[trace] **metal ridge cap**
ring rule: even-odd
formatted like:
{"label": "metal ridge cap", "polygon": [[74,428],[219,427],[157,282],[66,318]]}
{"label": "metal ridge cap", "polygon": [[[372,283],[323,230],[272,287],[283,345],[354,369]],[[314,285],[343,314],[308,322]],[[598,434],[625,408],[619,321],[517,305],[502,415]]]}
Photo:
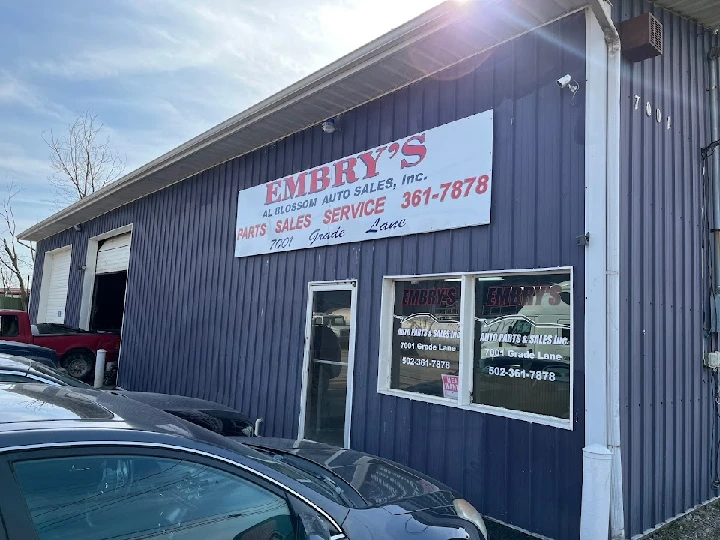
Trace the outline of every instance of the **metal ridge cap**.
{"label": "metal ridge cap", "polygon": [[[19,239],[37,241],[55,233],[40,237],[43,229],[114,194],[123,188],[159,171],[182,158],[187,157],[259,120],[268,114],[275,112],[355,72],[361,67],[383,59],[388,54],[411,44],[432,32],[439,30],[454,21],[456,17],[448,16],[454,14],[459,15],[461,5],[454,0],[446,1],[326,66],[184,143],[100,189],[87,197],[81,199],[21,232]],[[424,26],[426,31],[416,35]],[[482,0],[488,4],[494,0]],[[197,173],[192,173],[179,181]]]}

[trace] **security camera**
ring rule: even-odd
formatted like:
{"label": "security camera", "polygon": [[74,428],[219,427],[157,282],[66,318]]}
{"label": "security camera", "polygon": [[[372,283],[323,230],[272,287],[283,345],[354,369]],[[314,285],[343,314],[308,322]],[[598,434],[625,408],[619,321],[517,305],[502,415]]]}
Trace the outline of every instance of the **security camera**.
{"label": "security camera", "polygon": [[336,122],[334,118],[330,118],[321,123],[321,127],[324,133],[329,134],[331,134],[335,132],[337,128]]}
{"label": "security camera", "polygon": [[557,83],[560,88],[565,88],[572,82],[572,78],[570,74],[568,74],[564,76],[557,80]]}
{"label": "security camera", "polygon": [[556,81],[558,86],[563,89],[565,88],[569,89],[574,97],[579,88],[579,83],[572,79],[572,77],[569,73]]}

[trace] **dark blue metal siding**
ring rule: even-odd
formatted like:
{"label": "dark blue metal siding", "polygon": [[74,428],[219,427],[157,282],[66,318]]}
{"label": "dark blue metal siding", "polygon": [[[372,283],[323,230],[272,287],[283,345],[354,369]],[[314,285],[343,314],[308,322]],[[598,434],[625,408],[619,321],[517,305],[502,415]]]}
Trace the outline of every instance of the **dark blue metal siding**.
{"label": "dark blue metal siding", "polygon": [[[633,536],[716,495],[711,486],[716,474],[714,417],[712,378],[702,364],[704,332],[704,307],[708,295],[707,264],[702,251],[709,233],[701,210],[708,205],[703,196],[700,148],[710,143],[707,85],[707,54],[715,37],[692,22],[638,0],[622,0],[616,4],[616,21],[625,20],[651,10],[665,26],[664,55],[641,63],[623,65],[621,101],[622,156],[621,203],[621,438],[624,472],[626,531]],[[645,115],[645,102],[652,103],[653,117]],[[656,108],[663,112],[663,124],[656,123]],[[640,109],[634,110],[634,95],[641,96]],[[672,116],[671,128],[667,130],[666,117]]]}
{"label": "dark blue metal siding", "polygon": [[[575,428],[573,432],[376,394],[382,276],[388,275],[571,265],[575,270],[575,326],[584,328],[584,251],[575,238],[584,232],[584,105],[582,93],[573,99],[554,84],[560,73],[584,73],[585,16],[577,14],[342,116],[342,130],[328,137],[317,127],[289,137],[269,147],[224,164],[87,223],[81,232],[69,231],[40,243],[36,280],[39,284],[43,251],[72,241],[74,268],[84,263],[86,238],[130,222],[134,223],[121,364],[122,385],[132,389],[180,393],[219,401],[265,419],[265,433],[285,437],[296,436],[308,281],[358,279],[357,349],[355,361],[352,446],[400,461],[448,482],[489,516],[556,538],[577,538],[579,523],[583,438],[583,331],[575,332]],[[232,258],[237,191],[490,108],[495,109],[495,133],[492,223],[488,226],[239,259]],[[69,323],[77,324],[82,271],[73,269],[67,310]]]}

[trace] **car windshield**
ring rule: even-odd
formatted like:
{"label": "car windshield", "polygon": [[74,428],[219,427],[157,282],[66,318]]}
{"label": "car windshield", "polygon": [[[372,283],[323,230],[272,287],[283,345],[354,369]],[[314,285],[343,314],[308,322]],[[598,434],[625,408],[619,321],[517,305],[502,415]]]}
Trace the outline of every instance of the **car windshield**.
{"label": "car windshield", "polygon": [[262,461],[268,466],[294,479],[319,494],[324,496],[337,503],[347,507],[356,508],[363,508],[368,506],[358,492],[339,477],[327,470],[309,461],[291,454],[264,448],[254,447],[250,441],[250,446],[259,453],[267,455],[268,459]]}
{"label": "car windshield", "polygon": [[32,369],[40,374],[52,379],[64,385],[79,388],[92,388],[91,386],[72,377],[64,371],[49,367],[40,363],[34,362],[32,365]]}

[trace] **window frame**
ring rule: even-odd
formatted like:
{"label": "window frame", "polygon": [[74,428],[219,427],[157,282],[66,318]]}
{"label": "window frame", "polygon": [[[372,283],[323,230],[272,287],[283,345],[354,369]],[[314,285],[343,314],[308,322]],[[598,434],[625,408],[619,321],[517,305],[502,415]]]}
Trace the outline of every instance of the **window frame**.
{"label": "window frame", "polygon": [[20,335],[20,327],[19,316],[15,315],[7,314],[0,314],[0,330],[2,329],[2,318],[11,318],[15,320],[17,324],[15,333],[11,335],[5,335],[0,331],[0,337],[5,338],[18,338]]}
{"label": "window frame", "polygon": [[26,371],[23,371],[15,369],[0,369],[0,376],[13,376],[22,377],[24,381],[17,381],[13,382],[0,380],[0,383],[7,384],[34,383],[39,383],[54,386],[61,386],[58,382],[39,377]]}
{"label": "window frame", "polygon": [[0,449],[0,482],[8,489],[0,490],[0,507],[4,509],[12,507],[14,511],[9,515],[3,514],[10,534],[10,540],[17,538],[38,538],[20,485],[11,467],[14,462],[38,459],[55,459],[104,455],[119,455],[173,459],[191,462],[220,470],[254,484],[284,499],[292,512],[294,512],[294,500],[300,501],[317,513],[340,532],[332,540],[340,540],[346,537],[339,523],[324,509],[280,480],[271,477],[242,462],[217,454],[198,449],[159,442],[115,441],[82,441],[45,443]]}
{"label": "window frame", "polygon": [[305,439],[305,427],[307,408],[307,401],[310,389],[309,371],[310,361],[310,347],[312,332],[312,327],[316,318],[313,314],[314,292],[347,290],[351,292],[351,299],[348,352],[344,437],[344,448],[349,449],[351,444],[353,399],[354,393],[354,370],[356,346],[358,292],[359,280],[355,279],[334,281],[311,281],[307,283],[306,311],[304,332],[303,355],[301,378],[300,405],[298,421],[298,440]]}
{"label": "window frame", "polygon": [[[380,329],[377,388],[379,394],[476,412],[569,430],[573,431],[575,360],[574,356],[575,340],[575,288],[573,266],[558,266],[541,268],[497,270],[410,275],[397,275],[383,276],[381,298]],[[475,286],[476,278],[494,276],[551,275],[565,273],[570,275],[571,298],[570,311],[570,391],[569,418],[565,419],[534,413],[481,404],[472,403],[472,388],[473,348],[475,329],[474,318]],[[395,283],[399,281],[420,281],[457,278],[461,279],[459,369],[458,400],[391,388],[393,321],[395,302]]]}

